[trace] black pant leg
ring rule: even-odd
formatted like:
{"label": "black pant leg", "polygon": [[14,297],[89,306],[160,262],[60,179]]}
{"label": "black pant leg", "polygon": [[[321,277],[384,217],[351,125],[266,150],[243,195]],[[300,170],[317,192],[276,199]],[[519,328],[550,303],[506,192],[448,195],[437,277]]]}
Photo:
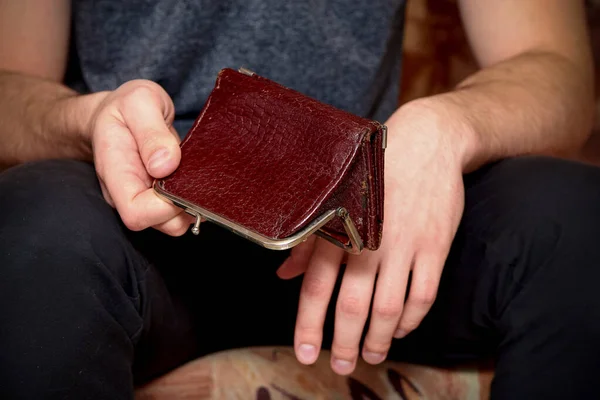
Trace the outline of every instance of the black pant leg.
{"label": "black pant leg", "polygon": [[[577,163],[538,158],[524,158],[505,165],[495,173],[498,180],[504,175],[518,176],[518,181],[505,190],[508,194],[498,199],[504,203],[525,194],[525,200],[514,207],[522,209],[520,218],[514,213],[513,226],[522,225],[519,236],[500,238],[496,235],[488,234],[488,243],[500,244],[510,242],[516,251],[501,252],[502,246],[496,249],[496,265],[491,264],[479,284],[479,298],[495,293],[493,297],[481,303],[480,312],[492,321],[500,339],[495,380],[492,387],[492,399],[589,399],[598,397],[596,386],[600,367],[600,169]],[[485,313],[483,309],[492,309],[493,313]]]}
{"label": "black pant leg", "polygon": [[466,177],[466,204],[464,216],[445,267],[437,300],[421,326],[405,339],[394,343],[394,357],[424,362],[461,362],[490,357],[497,363],[492,388],[492,399],[585,399],[597,397],[596,382],[600,369],[600,224],[600,169],[578,163],[540,157],[524,157],[499,162]]}
{"label": "black pant leg", "polygon": [[175,238],[167,237],[151,229],[133,237],[134,246],[140,244],[140,251],[158,267],[168,286],[171,293],[176,293],[189,308],[193,314],[200,355],[227,349],[252,346],[293,345],[295,320],[302,277],[284,282],[274,273],[288,255],[290,251],[275,251],[266,249],[211,223],[202,223],[200,236],[189,234]]}
{"label": "black pant leg", "polygon": [[[193,339],[187,317],[170,297],[160,275],[131,244],[117,214],[103,201],[93,167],[88,164],[72,161],[46,161],[18,166],[0,174],[0,398],[22,399],[85,398],[112,399],[133,398],[134,372],[143,379],[175,366],[191,356]],[[141,361],[133,365],[134,357]]]}

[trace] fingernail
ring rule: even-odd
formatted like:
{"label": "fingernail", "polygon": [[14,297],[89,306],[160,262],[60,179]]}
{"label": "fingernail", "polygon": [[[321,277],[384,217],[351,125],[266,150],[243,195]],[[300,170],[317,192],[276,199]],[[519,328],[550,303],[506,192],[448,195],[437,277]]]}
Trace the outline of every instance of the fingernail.
{"label": "fingernail", "polygon": [[150,158],[148,163],[148,167],[151,169],[159,168],[168,158],[169,156],[169,151],[165,148],[161,148],[153,153]]}
{"label": "fingernail", "polygon": [[300,362],[307,364],[310,364],[316,361],[317,355],[317,350],[315,346],[314,345],[306,344],[301,344],[298,348],[298,355]]}
{"label": "fingernail", "polygon": [[381,353],[371,352],[367,351],[363,352],[363,357],[365,361],[371,364],[378,364],[385,360],[386,355],[385,353]]}
{"label": "fingernail", "polygon": [[333,361],[333,366],[336,373],[344,375],[349,374],[352,372],[353,362],[334,358]]}
{"label": "fingernail", "polygon": [[407,333],[406,331],[402,329],[397,329],[394,335],[394,338],[399,339],[405,337]]}

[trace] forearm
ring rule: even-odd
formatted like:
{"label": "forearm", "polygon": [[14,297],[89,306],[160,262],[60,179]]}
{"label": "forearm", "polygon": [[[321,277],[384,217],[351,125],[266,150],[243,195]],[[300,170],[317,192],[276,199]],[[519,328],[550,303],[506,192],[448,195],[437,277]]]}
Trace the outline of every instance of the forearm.
{"label": "forearm", "polygon": [[454,91],[437,96],[425,101],[442,104],[450,110],[447,114],[460,121],[448,124],[462,132],[457,132],[462,149],[464,171],[469,172],[488,162],[507,157],[531,154],[558,156],[569,156],[577,152],[588,136],[593,122],[593,81],[591,65],[578,65],[558,55],[549,53],[527,53],[507,61],[482,70],[463,81]]}
{"label": "forearm", "polygon": [[14,165],[28,161],[52,158],[68,158],[90,160],[92,156],[90,141],[87,135],[87,126],[92,113],[102,95],[90,95],[82,96],[61,84],[15,73],[0,71],[0,142],[0,168]]}

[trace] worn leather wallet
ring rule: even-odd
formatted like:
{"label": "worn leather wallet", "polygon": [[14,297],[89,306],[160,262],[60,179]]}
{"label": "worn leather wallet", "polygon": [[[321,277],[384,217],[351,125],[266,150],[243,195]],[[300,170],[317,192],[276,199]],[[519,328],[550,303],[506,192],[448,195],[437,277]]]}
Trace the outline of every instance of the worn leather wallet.
{"label": "worn leather wallet", "polygon": [[201,220],[206,220],[220,225],[269,249],[281,250],[293,247],[315,233],[351,253],[360,253],[364,248],[375,250],[380,246],[383,226],[384,178],[384,153],[387,135],[387,128],[378,122],[359,117],[323,103],[244,68],[237,70],[227,68],[220,71],[213,89],[196,121],[181,143],[182,161],[174,173],[154,182],[154,191],[197,218],[191,232],[198,234]]}

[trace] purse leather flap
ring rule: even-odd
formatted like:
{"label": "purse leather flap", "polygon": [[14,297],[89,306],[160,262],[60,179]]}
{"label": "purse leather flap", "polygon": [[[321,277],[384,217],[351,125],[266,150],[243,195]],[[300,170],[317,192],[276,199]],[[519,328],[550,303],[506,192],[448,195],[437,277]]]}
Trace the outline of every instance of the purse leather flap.
{"label": "purse leather flap", "polygon": [[[351,212],[365,214],[380,214],[376,217],[382,220],[382,193],[372,181],[367,168],[383,168],[382,162],[376,160],[370,149],[381,145],[381,125],[322,103],[258,75],[249,75],[227,68],[219,73],[214,88],[197,119],[181,145],[182,157],[180,165],[174,173],[161,181],[162,189],[268,238],[279,239],[292,235],[316,217],[327,207],[338,207],[344,204],[330,204],[349,196],[345,192],[349,187],[372,198],[364,200],[355,194],[357,204]],[[351,169],[363,177],[353,183],[341,184]],[[356,158],[364,159],[359,166],[354,166]],[[363,220],[362,215],[350,215]]]}

